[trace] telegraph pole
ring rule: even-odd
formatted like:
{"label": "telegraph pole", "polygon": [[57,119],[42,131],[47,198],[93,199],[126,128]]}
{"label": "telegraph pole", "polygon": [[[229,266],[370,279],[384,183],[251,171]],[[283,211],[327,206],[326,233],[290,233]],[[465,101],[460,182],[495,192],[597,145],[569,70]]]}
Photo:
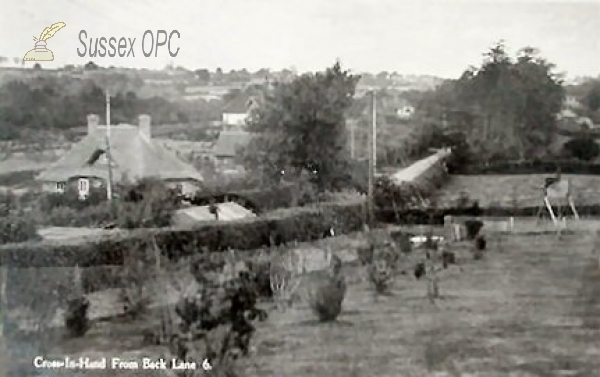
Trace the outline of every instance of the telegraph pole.
{"label": "telegraph pole", "polygon": [[108,90],[106,92],[106,156],[108,163],[108,171],[107,194],[107,198],[110,202],[112,199],[112,186],[113,182],[112,171],[112,162],[110,146],[110,132],[111,128],[110,121],[110,94]]}
{"label": "telegraph pole", "polygon": [[351,149],[351,158],[354,160],[356,158],[355,153],[355,129],[356,125],[352,122],[350,125],[350,129],[351,143],[350,147]]}
{"label": "telegraph pole", "polygon": [[374,209],[374,186],[375,178],[376,156],[376,94],[374,89],[372,92],[372,120],[371,139],[369,151],[369,157],[368,161],[369,165],[368,184],[368,214],[369,222],[372,226],[375,222]]}

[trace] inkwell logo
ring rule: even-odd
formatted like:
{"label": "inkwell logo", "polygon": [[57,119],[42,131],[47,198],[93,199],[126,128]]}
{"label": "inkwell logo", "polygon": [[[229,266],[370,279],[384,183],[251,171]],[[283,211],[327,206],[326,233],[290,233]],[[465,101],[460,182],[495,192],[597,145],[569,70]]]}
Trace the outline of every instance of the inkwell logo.
{"label": "inkwell logo", "polygon": [[54,61],[54,56],[52,51],[46,48],[46,41],[56,34],[55,33],[67,25],[63,22],[58,22],[44,29],[39,38],[34,37],[35,44],[35,48],[27,52],[22,61]]}

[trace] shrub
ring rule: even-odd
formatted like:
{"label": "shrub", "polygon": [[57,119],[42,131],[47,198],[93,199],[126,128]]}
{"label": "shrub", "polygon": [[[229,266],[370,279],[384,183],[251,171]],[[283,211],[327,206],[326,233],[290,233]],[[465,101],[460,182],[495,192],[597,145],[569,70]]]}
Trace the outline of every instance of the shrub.
{"label": "shrub", "polygon": [[472,240],[476,238],[480,231],[483,226],[483,222],[482,222],[478,220],[466,220],[465,223],[466,231],[467,235],[467,239]]}
{"label": "shrub", "polygon": [[247,271],[222,285],[212,277],[205,274],[198,279],[201,284],[200,290],[196,295],[189,297],[182,297],[176,306],[175,311],[181,321],[179,332],[175,337],[176,343],[172,346],[172,351],[178,359],[185,360],[189,357],[198,357],[192,350],[197,342],[202,342],[204,346],[203,355],[210,360],[215,370],[229,368],[228,363],[235,359],[240,355],[247,356],[249,352],[251,339],[256,330],[252,322],[256,320],[264,321],[267,317],[267,313],[263,310],[256,308],[257,297],[252,278]]}
{"label": "shrub", "polygon": [[485,250],[486,248],[487,243],[485,237],[482,235],[480,235],[475,238],[475,246],[476,250]]}
{"label": "shrub", "polygon": [[29,241],[36,241],[42,239],[37,233],[35,222],[28,216],[11,214],[4,217],[0,217],[0,244],[19,243]]}
{"label": "shrub", "polygon": [[374,288],[376,293],[381,294],[388,293],[394,278],[392,269],[387,260],[378,258],[373,260],[371,264],[368,267],[368,273],[369,279],[371,283]]}
{"label": "shrub", "polygon": [[346,285],[345,280],[341,272],[342,263],[338,256],[332,256],[330,268],[326,276],[314,275],[314,279],[307,288],[308,304],[312,311],[322,323],[336,320],[342,310],[342,306],[346,293]]}
{"label": "shrub", "polygon": [[141,242],[126,252],[121,278],[122,284],[122,288],[120,292],[120,297],[124,305],[125,314],[133,318],[136,318],[145,313],[150,303],[154,292],[148,292],[148,283],[157,277],[155,273],[154,265],[156,261],[152,247],[148,242]]}
{"label": "shrub", "polygon": [[75,337],[83,336],[88,330],[90,326],[88,316],[89,301],[83,296],[78,296],[67,301],[67,308],[65,316],[65,324],[70,336]]}
{"label": "shrub", "polygon": [[374,254],[374,245],[370,245],[363,247],[359,247],[357,251],[358,253],[358,257],[359,263],[363,266],[369,266],[373,262]]}
{"label": "shrub", "polygon": [[600,153],[600,147],[593,139],[588,137],[589,138],[575,138],[570,140],[563,145],[563,149],[568,156],[574,157],[580,160],[586,161],[590,161],[596,158]]}
{"label": "shrub", "polygon": [[42,195],[39,202],[41,211],[47,213],[58,207],[67,207],[80,210],[90,206],[95,206],[100,204],[106,202],[106,192],[104,189],[96,188],[90,188],[90,192],[88,198],[80,201],[78,192],[76,188],[70,185],[64,193],[49,193]]}

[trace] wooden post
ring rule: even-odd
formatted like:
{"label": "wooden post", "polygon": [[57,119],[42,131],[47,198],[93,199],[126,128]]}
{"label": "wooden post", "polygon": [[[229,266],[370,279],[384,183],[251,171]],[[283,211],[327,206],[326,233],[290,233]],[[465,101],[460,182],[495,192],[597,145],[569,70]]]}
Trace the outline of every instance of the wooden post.
{"label": "wooden post", "polygon": [[4,325],[5,323],[4,317],[5,319],[8,315],[7,295],[6,297],[7,289],[8,269],[5,265],[1,265],[0,268],[0,314],[2,317],[0,320],[0,337],[5,337],[5,332],[6,330]]}
{"label": "wooden post", "polygon": [[376,139],[376,96],[375,91],[372,91],[372,123],[371,134],[372,138],[370,143],[369,154],[368,195],[368,220],[369,224],[373,225],[375,221],[374,216],[374,185],[375,165],[376,147],[375,143]]}
{"label": "wooden post", "polygon": [[107,195],[107,198],[110,202],[112,199],[113,182],[112,165],[111,151],[110,144],[110,134],[111,136],[110,130],[111,126],[110,121],[110,95],[108,91],[106,93],[106,153],[108,169]]}

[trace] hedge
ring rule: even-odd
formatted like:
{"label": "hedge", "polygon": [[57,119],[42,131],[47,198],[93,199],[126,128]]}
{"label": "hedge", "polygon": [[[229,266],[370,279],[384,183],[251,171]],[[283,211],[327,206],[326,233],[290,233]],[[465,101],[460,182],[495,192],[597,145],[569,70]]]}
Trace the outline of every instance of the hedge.
{"label": "hedge", "polygon": [[600,175],[600,164],[574,160],[527,160],[525,161],[506,161],[494,163],[477,165],[465,166],[453,172],[454,174],[469,175],[495,175],[546,174],[555,174],[559,167],[562,174]]}
{"label": "hedge", "polygon": [[364,224],[365,202],[358,200],[350,203],[325,203],[315,206],[282,210],[257,218],[226,223],[218,222],[209,222],[187,229],[162,228],[158,229],[139,229],[103,236],[87,238],[58,243],[49,241],[2,245],[0,249],[0,264],[15,267],[66,267],[78,265],[84,267],[103,265],[123,265],[124,250],[130,249],[143,242],[147,242],[154,237],[158,245],[169,258],[176,259],[198,253],[202,250],[221,251],[231,248],[239,250],[255,249],[267,245],[273,240],[277,242],[308,241],[322,238],[328,234],[330,228],[334,227],[338,233],[347,233],[360,230]]}
{"label": "hedge", "polygon": [[[471,208],[440,208],[410,209],[397,212],[392,208],[388,207],[378,209],[376,216],[378,221],[385,223],[422,225],[444,225],[444,216],[449,215],[453,216],[476,217],[482,216],[485,217],[534,217],[538,215],[541,207],[505,208],[507,207]],[[588,206],[577,206],[577,211],[580,216],[600,216],[600,205],[592,205]],[[554,213],[558,213],[558,207],[553,207]],[[546,209],[544,208],[544,215],[548,216]],[[567,214],[571,214],[569,209]]]}

